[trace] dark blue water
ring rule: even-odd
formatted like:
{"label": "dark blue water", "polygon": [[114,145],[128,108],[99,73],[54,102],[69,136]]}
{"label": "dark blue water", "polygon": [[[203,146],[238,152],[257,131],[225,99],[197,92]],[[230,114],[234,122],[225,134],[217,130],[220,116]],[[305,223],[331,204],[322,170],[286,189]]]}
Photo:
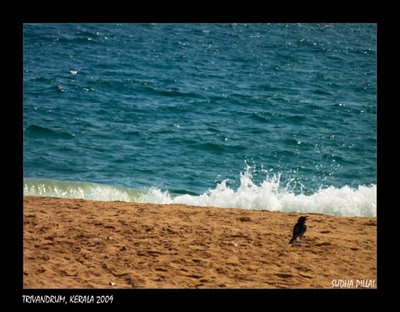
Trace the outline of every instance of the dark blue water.
{"label": "dark blue water", "polygon": [[260,209],[309,211],[349,215],[376,215],[376,24],[83,24],[24,24],[24,190],[26,194],[111,200],[115,199],[157,202],[179,202],[206,205]]}

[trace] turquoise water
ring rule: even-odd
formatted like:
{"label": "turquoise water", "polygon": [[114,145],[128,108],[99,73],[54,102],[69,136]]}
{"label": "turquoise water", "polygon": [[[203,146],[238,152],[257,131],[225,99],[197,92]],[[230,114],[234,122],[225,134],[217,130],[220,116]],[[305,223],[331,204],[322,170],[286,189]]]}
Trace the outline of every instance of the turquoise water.
{"label": "turquoise water", "polygon": [[24,194],[33,195],[162,203],[180,203],[271,210],[313,212],[343,215],[376,215],[376,24],[24,24]]}

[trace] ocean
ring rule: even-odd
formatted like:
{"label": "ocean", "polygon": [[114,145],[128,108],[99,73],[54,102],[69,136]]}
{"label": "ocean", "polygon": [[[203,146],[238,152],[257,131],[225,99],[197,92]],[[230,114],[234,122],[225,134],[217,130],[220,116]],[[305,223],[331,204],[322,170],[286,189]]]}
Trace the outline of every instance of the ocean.
{"label": "ocean", "polygon": [[377,24],[166,24],[23,24],[23,81],[24,195],[128,201],[165,204],[180,203],[192,205],[317,213],[347,216],[376,216],[377,106]]}

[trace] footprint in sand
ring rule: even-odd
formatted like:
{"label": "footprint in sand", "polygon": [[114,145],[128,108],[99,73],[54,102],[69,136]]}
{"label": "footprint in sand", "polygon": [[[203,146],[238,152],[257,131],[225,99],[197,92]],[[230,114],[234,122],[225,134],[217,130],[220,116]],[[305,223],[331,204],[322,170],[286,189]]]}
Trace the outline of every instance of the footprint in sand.
{"label": "footprint in sand", "polygon": [[317,243],[314,245],[319,246],[328,246],[333,245],[329,242],[320,242],[322,243]]}
{"label": "footprint in sand", "polygon": [[313,278],[313,276],[302,273],[299,273],[299,275],[306,278],[311,279]]}
{"label": "footprint in sand", "polygon": [[157,271],[165,272],[169,271],[168,270],[164,268],[158,267],[154,269]]}
{"label": "footprint in sand", "polygon": [[293,277],[293,275],[288,273],[276,273],[275,275],[282,278],[288,278]]}
{"label": "footprint in sand", "polygon": [[195,279],[199,279],[203,277],[203,276],[195,274],[189,274],[191,275],[187,275],[187,277],[194,278]]}
{"label": "footprint in sand", "polygon": [[115,227],[111,225],[105,225],[104,228],[115,230]]}

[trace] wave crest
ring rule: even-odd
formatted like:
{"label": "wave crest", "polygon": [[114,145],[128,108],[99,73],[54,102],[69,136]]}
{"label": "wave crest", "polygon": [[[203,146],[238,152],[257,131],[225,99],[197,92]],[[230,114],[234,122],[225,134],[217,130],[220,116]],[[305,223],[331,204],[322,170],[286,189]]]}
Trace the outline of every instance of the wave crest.
{"label": "wave crest", "polygon": [[141,196],[138,201],[148,203],[173,204],[183,204],[201,206],[210,206],[226,208],[236,208],[277,211],[312,213],[318,213],[343,216],[376,216],[376,185],[368,186],[358,186],[358,188],[353,188],[346,186],[340,188],[332,187],[322,188],[310,195],[302,194],[295,194],[288,185],[284,186],[280,183],[280,175],[265,179],[259,186],[253,182],[252,176],[248,168],[245,172],[241,173],[240,181],[240,185],[236,190],[227,185],[227,180],[222,181],[214,188],[198,196],[190,195],[182,195],[174,197],[167,191],[162,191],[156,188],[152,188],[146,193]]}
{"label": "wave crest", "polygon": [[346,186],[338,188],[332,186],[319,189],[312,194],[295,193],[290,182],[286,184],[282,183],[279,175],[268,176],[259,184],[255,183],[249,167],[240,175],[240,185],[236,188],[228,186],[228,180],[224,180],[215,187],[199,195],[184,194],[180,195],[173,195],[169,192],[154,188],[144,191],[94,183],[25,179],[24,184],[24,195],[57,197],[64,198],[79,198],[91,200],[137,202],[159,204],[182,204],[200,206],[209,206],[225,208],[235,208],[276,211],[308,213],[317,213],[344,216],[376,216],[376,185],[367,186],[363,185],[353,188]]}

